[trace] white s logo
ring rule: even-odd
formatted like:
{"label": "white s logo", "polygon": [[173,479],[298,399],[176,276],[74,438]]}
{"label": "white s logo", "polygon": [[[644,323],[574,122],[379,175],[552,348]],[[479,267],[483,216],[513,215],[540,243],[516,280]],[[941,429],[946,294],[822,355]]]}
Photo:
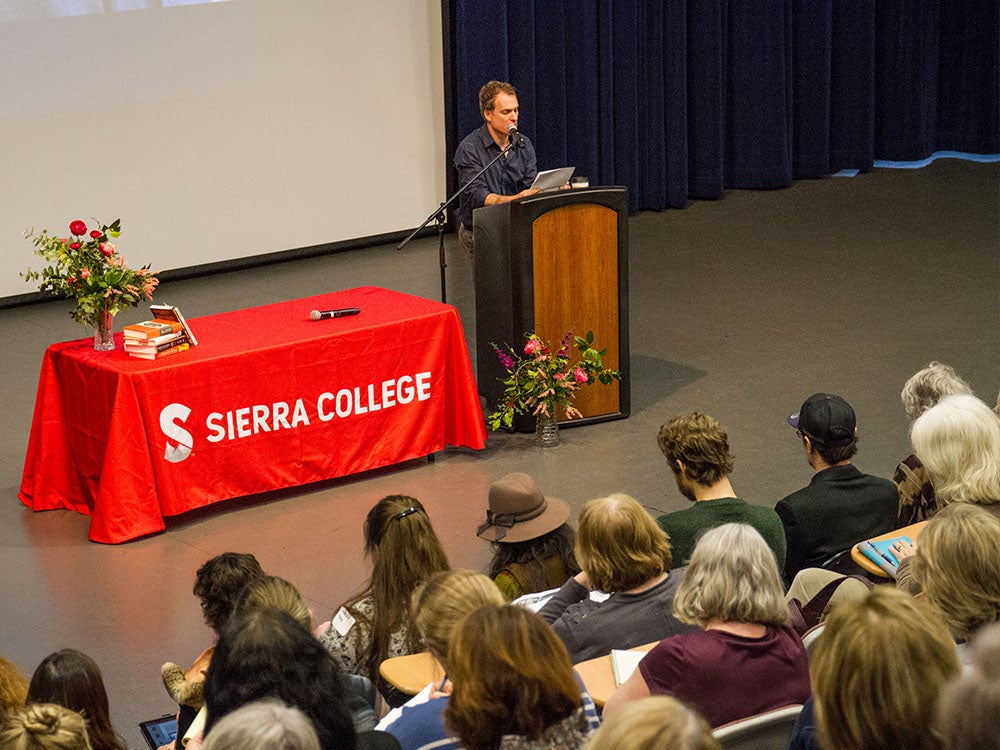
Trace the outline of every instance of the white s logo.
{"label": "white s logo", "polygon": [[167,438],[177,443],[176,447],[167,441],[164,457],[168,462],[178,463],[189,457],[193,446],[193,436],[176,422],[185,422],[191,412],[190,408],[182,404],[172,403],[162,409],[160,413],[160,426],[161,430]]}

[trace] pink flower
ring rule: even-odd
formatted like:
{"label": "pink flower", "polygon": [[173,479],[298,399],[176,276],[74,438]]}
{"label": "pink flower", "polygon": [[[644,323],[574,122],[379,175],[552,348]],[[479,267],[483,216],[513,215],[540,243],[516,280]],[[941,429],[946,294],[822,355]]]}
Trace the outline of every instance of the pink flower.
{"label": "pink flower", "polygon": [[524,353],[528,355],[532,355],[541,349],[542,345],[540,341],[536,339],[529,339],[526,344],[524,348]]}
{"label": "pink flower", "polygon": [[81,236],[87,233],[87,227],[85,223],[81,220],[74,220],[69,226],[71,233],[76,236]]}
{"label": "pink flower", "polygon": [[577,383],[586,383],[588,380],[588,375],[582,368],[576,367],[574,375]]}
{"label": "pink flower", "polygon": [[100,243],[99,247],[100,251],[104,256],[109,257],[113,255],[115,250],[113,245],[109,243]]}
{"label": "pink flower", "polygon": [[84,280],[88,278],[91,274],[88,268],[82,268],[80,274],[80,278]]}
{"label": "pink flower", "polygon": [[96,239],[102,236],[102,232],[99,230],[94,229],[90,233],[90,237],[94,239]]}
{"label": "pink flower", "polygon": [[553,380],[560,382],[564,380],[567,376],[567,373],[558,372],[553,375]]}
{"label": "pink flower", "polygon": [[69,244],[69,248],[73,250],[79,250],[82,246],[80,242],[74,242]]}

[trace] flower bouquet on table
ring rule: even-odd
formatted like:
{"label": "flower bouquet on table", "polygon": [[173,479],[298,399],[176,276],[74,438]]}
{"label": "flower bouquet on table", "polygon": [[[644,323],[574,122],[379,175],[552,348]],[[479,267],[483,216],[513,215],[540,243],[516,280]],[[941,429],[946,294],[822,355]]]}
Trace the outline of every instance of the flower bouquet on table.
{"label": "flower bouquet on table", "polygon": [[497,407],[486,419],[491,430],[512,426],[515,414],[530,414],[554,419],[556,406],[563,406],[568,419],[582,416],[573,404],[578,391],[581,387],[598,382],[606,385],[621,378],[620,372],[604,366],[603,359],[607,349],[597,350],[594,346],[594,334],[589,330],[584,338],[567,331],[556,351],[535,333],[529,334],[521,356],[508,346],[504,350],[494,344],[494,348],[508,375],[500,380],[505,388]]}
{"label": "flower bouquet on table", "polygon": [[98,332],[98,338],[105,332],[110,345],[100,346],[95,338],[95,348],[114,348],[109,332],[114,315],[146,299],[150,300],[158,282],[155,271],[151,271],[148,264],[138,269],[130,269],[109,239],[119,237],[121,221],[117,219],[112,224],[89,230],[85,222],[76,219],[69,226],[71,237],[58,237],[50,235],[47,230],[27,230],[25,236],[35,245],[35,253],[50,264],[40,271],[29,270],[20,275],[27,281],[39,281],[38,291],[62,297],[75,298],[76,306],[70,315],[78,322],[93,325]]}

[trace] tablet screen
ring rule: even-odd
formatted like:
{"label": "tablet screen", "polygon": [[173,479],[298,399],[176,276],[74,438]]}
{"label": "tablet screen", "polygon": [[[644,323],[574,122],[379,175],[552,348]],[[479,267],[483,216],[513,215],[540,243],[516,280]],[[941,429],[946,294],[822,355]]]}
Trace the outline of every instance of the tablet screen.
{"label": "tablet screen", "polygon": [[178,729],[177,720],[174,715],[166,715],[160,718],[140,723],[140,728],[144,737],[149,745],[150,750],[156,750],[163,745],[173,742],[176,737]]}

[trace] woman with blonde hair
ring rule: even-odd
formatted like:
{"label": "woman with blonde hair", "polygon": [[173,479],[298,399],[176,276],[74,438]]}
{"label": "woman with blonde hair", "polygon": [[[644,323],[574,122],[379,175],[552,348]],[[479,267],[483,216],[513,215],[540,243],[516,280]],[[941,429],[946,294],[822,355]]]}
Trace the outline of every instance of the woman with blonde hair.
{"label": "woman with blonde hair", "polygon": [[924,597],[939,613],[954,638],[965,642],[981,627],[1000,620],[1000,519],[979,507],[967,504],[957,504],[927,523],[921,532],[911,564],[912,575],[922,588]]}
{"label": "woman with blonde hair", "polygon": [[[792,748],[836,748],[840,750],[941,750],[942,744],[930,728],[934,705],[944,684],[960,671],[956,650],[945,626],[929,609],[906,594],[887,586],[876,586],[863,600],[843,603],[831,613],[813,651],[810,663],[814,698],[805,706],[793,735]],[[816,735],[812,736],[814,718]]]}
{"label": "woman with blonde hair", "polygon": [[29,680],[12,662],[0,656],[0,723],[10,711],[25,706]]}
{"label": "woman with blonde hair", "polygon": [[539,616],[521,607],[508,605],[486,605],[472,612],[458,624],[449,643],[448,668],[454,687],[444,714],[445,724],[466,750],[517,750],[524,747],[533,750],[572,750],[583,747],[592,730],[584,710],[580,689],[565,646]]}
{"label": "woman with blonde hair", "polygon": [[[961,394],[972,395],[972,390],[951,366],[933,361],[908,379],[901,392],[904,411],[911,421],[915,420],[946,396]],[[898,464],[892,479],[897,488],[899,499],[897,526],[902,527],[932,517],[939,509],[933,484],[924,465],[915,452]]]}
{"label": "woman with blonde hair", "polygon": [[[485,575],[468,570],[456,570],[437,573],[415,591],[411,599],[412,622],[429,653],[434,656],[447,672],[449,640],[457,624],[471,612],[486,604],[501,605],[507,602],[497,585]],[[404,705],[398,718],[384,727],[387,732],[397,737],[404,749],[421,747],[430,743],[445,742],[449,736],[444,727],[443,714],[452,688],[446,680],[430,690],[430,698],[425,702],[414,701]],[[450,747],[445,743],[440,747]]]}
{"label": "woman with blonde hair", "polygon": [[7,717],[0,730],[0,748],[7,750],[93,750],[88,738],[86,721],[77,713],[58,704],[44,703],[34,703],[12,711]]}
{"label": "woman with blonde hair", "polygon": [[652,696],[631,702],[603,724],[587,746],[587,750],[721,750],[721,746],[703,717],[674,698],[667,696]]}
{"label": "woman with blonde hair", "polygon": [[607,702],[604,716],[610,718],[628,702],[653,694],[671,694],[700,712],[713,727],[781,707],[804,702],[810,694],[807,656],[800,638],[791,627],[780,574],[774,555],[758,531],[745,524],[726,524],[706,531],[696,545],[685,576],[674,600],[674,613],[681,621],[698,625],[701,631],[670,637],[658,643],[640,663],[633,675],[614,692]]}
{"label": "woman with blonde hair", "polygon": [[409,597],[413,590],[432,575],[449,568],[448,560],[423,505],[414,498],[402,495],[384,497],[369,511],[364,525],[365,553],[373,561],[373,571],[365,589],[342,605],[331,621],[321,625],[316,631],[323,645],[336,659],[344,672],[366,676],[378,687],[390,705],[400,705],[409,698],[379,679],[378,666],[387,658],[413,653],[418,650],[418,640],[409,616]]}
{"label": "woman with blonde hair", "polygon": [[[608,654],[613,649],[626,649],[695,629],[674,618],[672,611],[674,597],[685,574],[684,567],[671,571],[672,554],[666,533],[634,498],[622,493],[586,502],[580,514],[576,543],[576,557],[582,570],[568,580],[539,612],[561,638],[574,663]],[[610,594],[604,601],[595,601],[590,597],[591,589]]]}

